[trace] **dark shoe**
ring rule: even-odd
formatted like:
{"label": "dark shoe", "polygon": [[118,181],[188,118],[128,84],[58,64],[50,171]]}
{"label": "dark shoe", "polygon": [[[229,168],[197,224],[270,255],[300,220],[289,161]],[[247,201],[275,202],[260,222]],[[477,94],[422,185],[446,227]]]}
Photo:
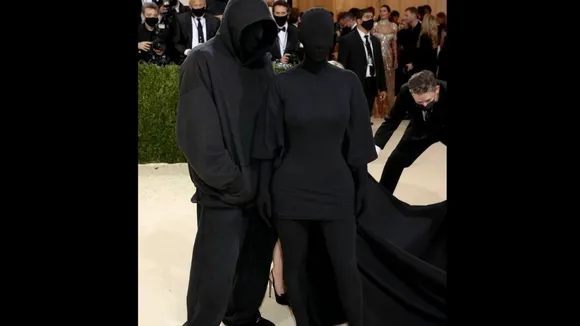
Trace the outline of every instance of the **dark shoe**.
{"label": "dark shoe", "polygon": [[266,319],[261,317],[256,323],[255,325],[260,326],[274,326],[276,325],[272,322]]}
{"label": "dark shoe", "polygon": [[269,296],[271,299],[272,293],[272,288],[274,289],[274,293],[276,302],[281,305],[289,306],[289,304],[286,293],[280,295],[276,292],[273,274],[272,270],[270,274],[269,285]]}

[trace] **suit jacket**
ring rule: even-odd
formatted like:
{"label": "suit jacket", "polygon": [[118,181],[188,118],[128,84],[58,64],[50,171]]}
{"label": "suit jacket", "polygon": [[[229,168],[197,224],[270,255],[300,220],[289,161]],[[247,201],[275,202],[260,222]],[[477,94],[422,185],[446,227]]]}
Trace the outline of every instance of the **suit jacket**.
{"label": "suit jacket", "polygon": [[[338,56],[338,60],[344,67],[344,68],[352,71],[357,75],[363,86],[365,85],[367,65],[367,58],[365,50],[365,45],[358,32],[355,30],[340,38]],[[370,34],[370,40],[373,50],[373,58],[378,90],[381,91],[386,91],[386,81],[384,64],[381,52],[381,42],[374,36]]]}
{"label": "suit jacket", "polygon": [[[176,15],[176,21],[175,28],[174,39],[173,39],[175,47],[180,54],[184,54],[186,49],[191,49],[192,45],[192,32],[193,26],[192,21],[192,17],[190,12],[186,12]],[[206,13],[205,15],[206,23],[206,27],[207,37],[206,41],[214,37],[220,25],[220,20],[210,14]]]}
{"label": "suit jacket", "polygon": [[[291,24],[287,24],[287,38],[286,47],[284,53],[297,54],[299,49],[298,28],[297,28]],[[272,46],[269,52],[272,57],[272,61],[280,59],[282,55],[280,51],[279,41],[277,37],[275,42]]]}
{"label": "suit jacket", "polygon": [[448,135],[447,135],[449,115],[449,108],[447,84],[445,81],[437,80],[437,82],[440,87],[439,99],[428,118],[424,117],[424,108],[416,104],[409,90],[408,84],[403,85],[390,112],[375,134],[374,138],[376,146],[383,148],[396,130],[403,119],[408,115],[411,117],[411,121],[403,136],[401,141],[410,141],[428,139],[441,142],[447,146]]}

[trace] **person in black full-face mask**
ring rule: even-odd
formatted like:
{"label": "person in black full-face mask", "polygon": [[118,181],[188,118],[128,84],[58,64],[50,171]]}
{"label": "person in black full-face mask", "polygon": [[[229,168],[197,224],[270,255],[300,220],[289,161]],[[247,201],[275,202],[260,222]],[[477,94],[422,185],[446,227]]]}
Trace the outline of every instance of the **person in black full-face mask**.
{"label": "person in black full-face mask", "polygon": [[266,54],[276,38],[276,26],[264,0],[230,0],[225,9],[222,21],[216,36],[194,47],[181,66],[179,82],[179,98],[176,123],[177,142],[188,161],[189,173],[197,191],[191,200],[197,204],[198,218],[198,231],[195,239],[187,297],[187,326],[218,326],[222,321],[227,326],[275,326],[272,322],[261,317],[259,310],[266,290],[275,238],[273,231],[258,215],[255,203],[259,165],[251,158],[252,138],[257,114],[263,102],[262,97],[275,72]]}
{"label": "person in black full-face mask", "polygon": [[350,71],[333,66],[325,61],[334,41],[334,22],[331,14],[323,8],[314,8],[304,12],[299,33],[299,38],[304,47],[305,59],[298,67],[276,75],[270,84],[266,96],[266,104],[259,115],[254,138],[253,157],[261,161],[260,180],[257,203],[262,219],[273,221],[280,239],[284,259],[283,272],[288,298],[298,326],[308,326],[315,321],[318,314],[308,302],[306,292],[302,288],[302,273],[309,251],[311,230],[321,228],[331,263],[327,267],[334,270],[339,295],[349,326],[363,326],[362,287],[355,254],[356,218],[364,209],[364,190],[367,178],[367,164],[376,158],[364,91],[356,75]]}

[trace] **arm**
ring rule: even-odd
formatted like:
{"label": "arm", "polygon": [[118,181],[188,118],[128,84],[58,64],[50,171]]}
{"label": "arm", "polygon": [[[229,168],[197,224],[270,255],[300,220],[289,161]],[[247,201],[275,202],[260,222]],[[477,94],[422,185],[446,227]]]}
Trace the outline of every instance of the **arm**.
{"label": "arm", "polygon": [[349,69],[350,68],[347,64],[349,60],[350,56],[350,50],[348,46],[346,37],[341,37],[339,42],[338,55],[338,62],[342,64],[345,68],[345,69]]}
{"label": "arm", "polygon": [[409,100],[410,95],[411,96],[407,85],[403,85],[389,114],[385,119],[375,134],[374,139],[376,145],[378,149],[382,150],[391,137],[394,132],[398,127],[405,116],[407,110],[406,106]]}
{"label": "arm", "polygon": [[397,69],[398,65],[398,53],[397,38],[397,34],[396,29],[395,27],[395,32],[390,44],[391,49],[393,58],[393,69]]}
{"label": "arm", "polygon": [[215,189],[227,193],[236,194],[240,192],[243,187],[243,182],[239,168],[232,160],[230,154],[224,146],[218,112],[210,92],[207,86],[209,77],[199,68],[205,66],[205,59],[202,54],[188,57],[181,67],[179,83],[179,97],[176,121],[176,127],[177,141],[189,164],[196,173],[206,184]]}
{"label": "arm", "polygon": [[373,48],[378,50],[374,51],[373,51],[377,65],[377,67],[381,67],[377,71],[378,84],[378,88],[379,92],[382,92],[387,90],[387,89],[384,60],[380,51],[381,49],[381,45],[379,41],[373,35],[373,44],[374,42]]}
{"label": "arm", "polygon": [[173,41],[175,48],[179,53],[180,54],[185,54],[186,49],[185,40],[183,36],[182,37],[181,24],[177,17],[176,20],[178,20],[175,25],[175,31],[173,37]]}
{"label": "arm", "polygon": [[368,121],[368,111],[366,99],[362,86],[355,74],[350,72],[351,97],[350,102],[350,117],[349,122],[343,143],[346,161],[351,169],[352,174],[355,185],[356,196],[355,207],[355,214],[359,215],[364,208],[364,200],[366,192],[366,182],[368,173],[367,168],[367,164],[377,158],[377,153],[375,152],[371,126]]}
{"label": "arm", "polygon": [[269,221],[272,215],[270,189],[271,179],[274,168],[281,161],[283,152],[284,142],[284,125],[282,112],[283,104],[280,97],[279,88],[275,80],[270,83],[267,90],[265,103],[258,115],[254,132],[252,151],[252,158],[260,160],[260,170],[257,203],[258,211],[263,220],[270,226]]}

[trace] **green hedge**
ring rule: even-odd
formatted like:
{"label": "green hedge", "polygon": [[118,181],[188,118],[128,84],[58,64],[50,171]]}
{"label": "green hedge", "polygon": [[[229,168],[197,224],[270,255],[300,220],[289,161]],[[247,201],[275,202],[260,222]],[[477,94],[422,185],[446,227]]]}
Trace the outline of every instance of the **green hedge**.
{"label": "green hedge", "polygon": [[[187,162],[177,145],[175,133],[175,125],[178,96],[178,86],[179,66],[174,65],[163,67],[145,64],[139,64],[139,84],[138,164],[151,163],[174,163]],[[285,71],[289,66],[279,66],[275,65],[274,68],[276,72]]]}
{"label": "green hedge", "polygon": [[139,64],[138,78],[139,86],[138,163],[170,163],[187,162],[177,145],[175,133],[175,123],[178,98],[178,84],[179,66],[174,65],[163,67],[145,64]]}

